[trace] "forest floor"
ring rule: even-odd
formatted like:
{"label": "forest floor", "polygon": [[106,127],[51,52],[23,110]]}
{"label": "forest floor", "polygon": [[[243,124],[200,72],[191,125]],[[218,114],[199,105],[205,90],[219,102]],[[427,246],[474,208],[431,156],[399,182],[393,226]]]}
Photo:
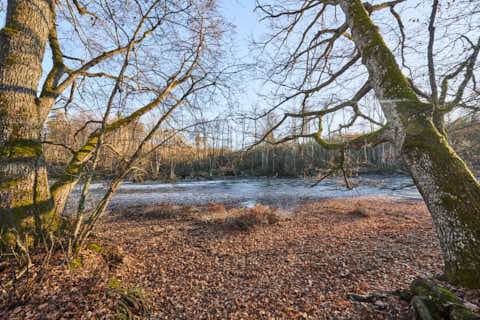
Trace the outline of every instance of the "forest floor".
{"label": "forest floor", "polygon": [[[440,274],[443,262],[429,214],[421,201],[378,198],[338,199],[303,204],[291,213],[264,207],[248,209],[228,208],[214,204],[199,207],[165,205],[154,207],[125,208],[109,213],[98,227],[90,245],[81,253],[82,261],[73,269],[65,266],[61,250],[53,254],[47,268],[35,267],[13,285],[5,285],[14,276],[15,264],[7,261],[0,265],[0,319],[111,319],[129,312],[145,319],[404,319],[409,304],[393,293],[397,290],[407,289],[412,280],[418,277],[431,278]],[[457,295],[477,305],[480,301],[480,292],[473,290],[453,290]],[[352,298],[351,294],[369,297],[369,302],[359,302]]]}

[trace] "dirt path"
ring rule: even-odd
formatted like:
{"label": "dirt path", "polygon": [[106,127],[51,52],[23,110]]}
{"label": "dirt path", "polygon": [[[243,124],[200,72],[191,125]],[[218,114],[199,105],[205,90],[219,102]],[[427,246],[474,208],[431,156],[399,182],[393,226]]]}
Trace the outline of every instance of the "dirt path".
{"label": "dirt path", "polygon": [[[249,231],[236,230],[205,219],[209,214],[222,211],[222,206],[192,207],[175,207],[176,212],[189,213],[169,215],[151,209],[133,208],[118,211],[106,218],[96,231],[98,245],[107,247],[116,246],[125,257],[122,264],[109,270],[95,252],[85,251],[83,267],[73,272],[60,265],[54,268],[38,282],[44,285],[32,285],[31,297],[25,299],[24,304],[3,312],[3,317],[11,319],[39,318],[52,310],[57,311],[56,318],[111,318],[117,311],[116,297],[104,294],[114,282],[123,287],[138,288],[147,293],[152,319],[396,319],[406,311],[406,303],[393,296],[366,303],[351,301],[348,294],[367,295],[406,288],[415,277],[431,277],[441,272],[442,260],[427,210],[420,201],[402,201],[385,198],[364,198],[360,200],[350,198],[303,204],[287,219],[271,225],[260,226]],[[370,217],[363,217],[351,211],[360,206]],[[4,272],[2,283],[7,279]]]}

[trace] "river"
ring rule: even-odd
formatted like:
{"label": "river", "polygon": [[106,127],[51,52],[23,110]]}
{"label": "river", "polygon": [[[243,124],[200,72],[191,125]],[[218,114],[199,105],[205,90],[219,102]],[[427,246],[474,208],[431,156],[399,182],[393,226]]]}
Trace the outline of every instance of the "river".
{"label": "river", "polygon": [[[397,175],[393,176],[367,175],[350,179],[351,184],[355,186],[353,190],[348,190],[345,186],[343,179],[339,178],[332,178],[326,179],[316,186],[311,187],[315,180],[276,178],[243,178],[171,183],[160,183],[156,182],[134,183],[127,182],[123,183],[111,201],[111,207],[139,205],[153,205],[165,202],[189,205],[200,205],[212,202],[250,207],[258,203],[285,208],[295,207],[299,203],[309,201],[315,201],[327,198],[353,198],[363,196],[386,196],[407,199],[421,199],[420,194],[413,185],[410,177]],[[96,183],[91,185],[90,203],[94,203],[103,193],[106,189],[107,183]],[[80,187],[77,187],[72,194],[69,204],[70,210],[73,208],[80,192]]]}

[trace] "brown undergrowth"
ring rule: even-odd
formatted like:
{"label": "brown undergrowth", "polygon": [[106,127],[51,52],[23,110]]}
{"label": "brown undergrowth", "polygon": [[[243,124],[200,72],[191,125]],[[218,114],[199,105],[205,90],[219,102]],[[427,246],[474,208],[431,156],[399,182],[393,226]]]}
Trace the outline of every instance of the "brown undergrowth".
{"label": "brown undergrowth", "polygon": [[[247,209],[229,208],[213,203],[199,207],[164,204],[160,206],[127,208],[110,213],[97,228],[91,245],[81,253],[81,264],[74,270],[62,264],[61,249],[53,257],[48,268],[39,275],[35,269],[10,286],[5,285],[14,275],[15,267],[10,260],[1,266],[0,319],[112,319],[116,317],[163,319],[401,319],[408,305],[391,292],[400,289],[405,289],[415,277],[433,277],[441,272],[442,260],[429,215],[423,203],[416,201],[403,201],[387,198],[330,200],[304,204],[292,213],[261,206]],[[375,297],[366,303],[350,299],[352,295]],[[466,293],[470,302],[476,303],[479,296],[477,291]]]}

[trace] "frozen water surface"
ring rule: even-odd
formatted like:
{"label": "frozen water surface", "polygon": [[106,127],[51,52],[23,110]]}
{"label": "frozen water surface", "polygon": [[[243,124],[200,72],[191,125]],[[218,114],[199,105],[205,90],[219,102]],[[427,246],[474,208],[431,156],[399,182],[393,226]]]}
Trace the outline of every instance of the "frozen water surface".
{"label": "frozen water surface", "polygon": [[[224,204],[234,204],[242,206],[253,206],[258,203],[286,208],[297,206],[299,202],[320,200],[326,198],[352,198],[360,196],[387,196],[408,199],[422,199],[416,188],[411,186],[412,180],[405,176],[377,176],[369,175],[350,179],[351,184],[356,187],[352,190],[347,190],[342,178],[331,178],[325,180],[315,187],[311,187],[315,180],[272,178],[249,178],[170,183],[160,183],[154,182],[137,184],[126,182],[122,184],[110,203],[112,207],[137,205],[156,204],[163,202],[192,205],[199,205],[214,202]],[[98,183],[91,186],[91,199],[101,197],[106,189],[106,185]],[[78,196],[81,187],[77,187],[72,196],[73,200]],[[75,202],[71,201],[69,206],[73,206]]]}

